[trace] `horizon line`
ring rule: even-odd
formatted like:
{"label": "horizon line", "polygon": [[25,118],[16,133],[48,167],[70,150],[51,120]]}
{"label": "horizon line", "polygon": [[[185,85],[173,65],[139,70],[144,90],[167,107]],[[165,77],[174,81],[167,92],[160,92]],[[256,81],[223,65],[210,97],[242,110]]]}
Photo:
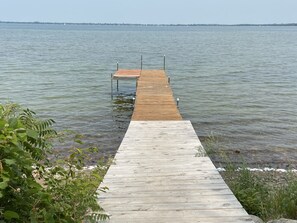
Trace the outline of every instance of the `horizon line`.
{"label": "horizon line", "polygon": [[174,23],[170,24],[160,23],[161,24],[155,23],[122,23],[114,22],[116,23],[101,22],[95,23],[97,22],[45,22],[35,21],[31,22],[25,21],[1,21],[0,19],[0,23],[5,23],[26,24],[47,24],[68,25],[124,25],[145,26],[297,26],[297,22],[295,23],[247,23],[229,24],[209,23],[191,23],[187,24],[181,23]]}

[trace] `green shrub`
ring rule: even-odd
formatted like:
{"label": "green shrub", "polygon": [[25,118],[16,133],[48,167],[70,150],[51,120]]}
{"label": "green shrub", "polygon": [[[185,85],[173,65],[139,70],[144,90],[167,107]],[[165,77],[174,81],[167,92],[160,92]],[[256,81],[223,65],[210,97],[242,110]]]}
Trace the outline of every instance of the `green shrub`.
{"label": "green shrub", "polygon": [[106,219],[107,215],[103,213],[102,209],[98,204],[96,200],[98,186],[101,181],[101,175],[98,168],[88,173],[80,172],[84,164],[85,154],[82,149],[75,148],[70,156],[63,162],[52,164],[47,160],[47,156],[51,149],[50,139],[57,136],[56,132],[52,129],[53,119],[43,120],[37,119],[34,112],[27,109],[22,111],[19,106],[12,104],[0,105],[0,222],[81,222],[85,219],[93,220],[98,219]]}

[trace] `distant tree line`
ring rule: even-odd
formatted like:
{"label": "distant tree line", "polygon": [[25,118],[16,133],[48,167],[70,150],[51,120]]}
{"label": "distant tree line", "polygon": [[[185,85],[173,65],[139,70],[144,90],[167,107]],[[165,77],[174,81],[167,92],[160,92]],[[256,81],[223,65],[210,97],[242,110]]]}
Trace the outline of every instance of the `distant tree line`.
{"label": "distant tree line", "polygon": [[37,21],[33,22],[26,22],[6,21],[0,21],[0,23],[20,24],[46,24],[65,25],[110,25],[119,26],[123,25],[128,26],[297,26],[297,23],[283,23],[265,24],[148,24],[128,23],[73,23],[65,22],[67,23],[61,22],[41,22]]}

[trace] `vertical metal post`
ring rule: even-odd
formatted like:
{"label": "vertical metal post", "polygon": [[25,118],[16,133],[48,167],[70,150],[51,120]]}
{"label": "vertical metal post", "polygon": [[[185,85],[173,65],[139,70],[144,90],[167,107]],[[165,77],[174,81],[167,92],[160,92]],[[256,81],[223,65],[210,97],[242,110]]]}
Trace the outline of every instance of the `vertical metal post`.
{"label": "vertical metal post", "polygon": [[111,99],[113,99],[113,74],[111,72]]}
{"label": "vertical metal post", "polygon": [[[119,82],[118,84],[119,80],[117,78],[117,91],[119,91]],[[117,61],[117,72],[119,69],[119,63]]]}
{"label": "vertical metal post", "polygon": [[170,76],[168,76],[168,82],[170,85]]}
{"label": "vertical metal post", "polygon": [[166,70],[166,58],[164,54],[163,63],[163,70]]}
{"label": "vertical metal post", "polygon": [[142,71],[143,62],[143,58],[141,54],[141,69]]}

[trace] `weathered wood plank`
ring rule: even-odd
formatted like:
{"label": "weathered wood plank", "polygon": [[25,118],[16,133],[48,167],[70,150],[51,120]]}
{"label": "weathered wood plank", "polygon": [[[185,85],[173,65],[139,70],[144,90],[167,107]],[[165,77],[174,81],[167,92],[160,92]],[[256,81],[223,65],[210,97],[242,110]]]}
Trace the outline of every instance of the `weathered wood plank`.
{"label": "weathered wood plank", "polygon": [[238,208],[238,203],[224,201],[220,203],[217,202],[217,200],[208,200],[209,203],[189,203],[188,201],[184,200],[178,200],[174,203],[169,203],[165,202],[160,204],[158,203],[151,203],[151,204],[146,201],[145,205],[143,202],[137,203],[124,202],[120,203],[110,203],[108,204],[104,202],[101,202],[103,208],[111,209],[114,211],[137,211],[141,210],[150,211],[170,211],[174,210],[178,211],[185,210],[197,210],[195,211],[204,210],[225,209],[234,209]]}
{"label": "weathered wood plank", "polygon": [[201,210],[182,210],[178,211],[174,210],[158,211],[160,210],[152,211],[147,211],[143,210],[135,211],[123,211],[125,212],[117,211],[113,211],[114,215],[119,215],[124,220],[126,216],[129,219],[138,218],[140,217],[144,219],[153,217],[162,219],[163,217],[167,218],[171,217],[182,218],[185,216],[198,219],[208,218],[212,218],[225,217],[241,217],[248,216],[243,208],[236,208],[230,209],[232,208],[228,209],[223,209]]}
{"label": "weathered wood plank", "polygon": [[[111,200],[121,198],[125,199],[126,198],[132,199],[143,198],[147,198],[156,197],[160,199],[160,200],[164,199],[164,197],[169,199],[170,197],[178,199],[181,198],[181,199],[196,200],[201,200],[205,198],[203,197],[210,196],[214,196],[219,195],[222,197],[225,195],[230,195],[234,198],[233,194],[229,188],[217,188],[215,189],[209,188],[205,189],[193,190],[186,190],[180,191],[179,190],[178,195],[176,191],[154,191],[153,195],[150,191],[143,191],[135,193],[133,192],[129,192],[109,191],[106,193],[102,193],[100,196],[99,200],[104,199],[109,199]],[[118,200],[121,201],[121,199]]]}
{"label": "weathered wood plank", "polygon": [[244,215],[245,216],[227,217],[199,217],[201,218],[184,216],[177,218],[176,216],[172,217],[162,216],[163,217],[155,216],[146,216],[145,218],[132,216],[131,218],[125,216],[125,220],[123,222],[123,217],[121,216],[114,216],[112,217],[112,221],[106,221],[106,223],[108,222],[117,223],[130,223],[134,222],[149,223],[186,223],[190,222],[201,223],[247,223],[253,223],[252,219],[248,216]]}
{"label": "weathered wood plank", "polygon": [[152,179],[151,177],[143,176],[140,178],[136,176],[126,177],[120,181],[118,181],[117,177],[106,177],[103,182],[107,184],[110,183],[115,183],[124,184],[125,182],[134,183],[140,182],[144,183],[149,182],[153,182],[151,181],[155,179],[158,181],[152,181],[154,182],[163,183],[163,181],[167,182],[169,184],[172,182],[183,182],[185,183],[190,182],[194,183],[207,182],[213,183],[212,182],[216,183],[217,182],[222,182],[223,179],[222,179],[220,175],[206,176],[201,175],[199,176],[187,176],[183,175],[185,176],[172,176],[167,178],[169,179],[163,180],[164,176],[156,176]]}

